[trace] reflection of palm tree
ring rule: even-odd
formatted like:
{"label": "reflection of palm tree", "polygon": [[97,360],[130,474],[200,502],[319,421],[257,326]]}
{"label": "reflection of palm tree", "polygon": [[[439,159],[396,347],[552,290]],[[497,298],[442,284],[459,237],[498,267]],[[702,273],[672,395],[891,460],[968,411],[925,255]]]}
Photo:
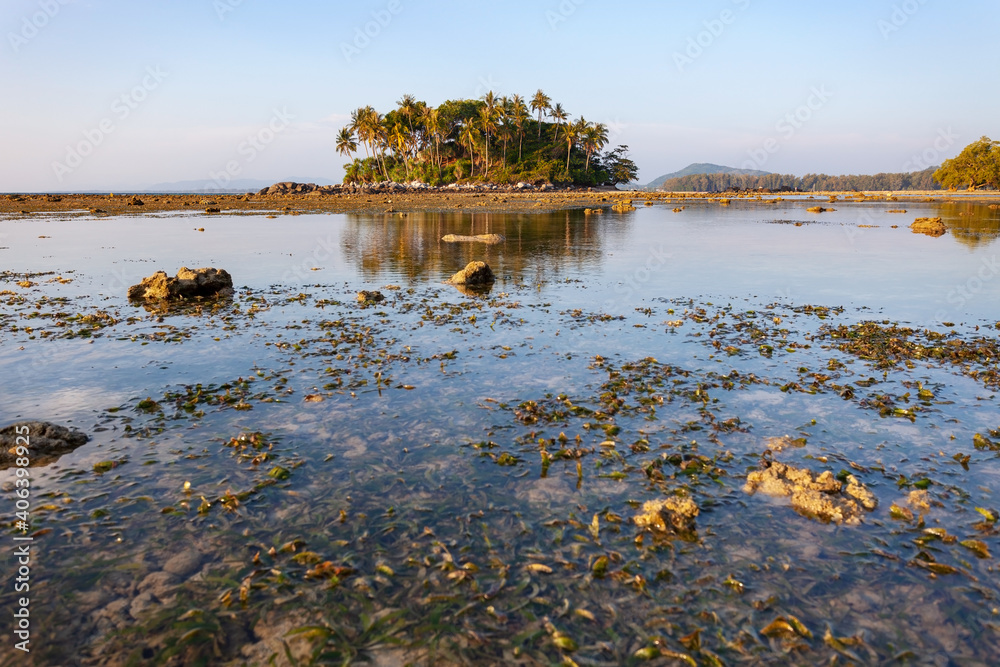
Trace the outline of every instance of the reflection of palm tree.
{"label": "reflection of palm tree", "polygon": [[537,111],[538,115],[538,138],[541,139],[542,117],[543,113],[551,108],[551,98],[545,94],[540,88],[533,97],[530,104],[532,111]]}

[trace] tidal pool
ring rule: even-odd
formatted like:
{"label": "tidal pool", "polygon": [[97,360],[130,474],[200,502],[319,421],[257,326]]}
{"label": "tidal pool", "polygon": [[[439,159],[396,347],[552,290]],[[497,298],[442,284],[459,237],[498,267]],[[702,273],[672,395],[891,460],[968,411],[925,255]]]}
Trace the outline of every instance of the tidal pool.
{"label": "tidal pool", "polygon": [[[31,656],[36,664],[321,664],[350,662],[457,664],[868,664],[991,665],[1000,651],[999,527],[1000,211],[975,203],[823,204],[837,211],[808,213],[814,201],[734,202],[642,207],[632,213],[303,215],[0,220],[0,361],[5,387],[0,426],[33,418],[77,427],[92,436],[87,444],[48,466],[31,468],[30,531],[16,530],[13,468],[0,471],[8,517],[0,605],[15,607],[13,537],[32,533]],[[226,268],[239,288],[233,299],[158,312],[127,303],[125,289],[158,269],[173,274],[182,265]],[[748,477],[788,466],[834,486],[816,496],[849,516],[817,513],[801,485],[790,497],[746,489]],[[489,262],[499,279],[487,293],[464,293],[442,281],[474,258]],[[668,500],[697,510],[677,524],[643,518],[644,508]],[[938,239],[909,232],[914,217],[942,216],[949,232]],[[442,235],[504,234],[499,245],[444,243]],[[0,630],[4,662],[21,659],[9,621]],[[358,289],[382,290],[385,302],[361,307],[354,299]],[[860,486],[872,496],[864,503],[847,491]]]}

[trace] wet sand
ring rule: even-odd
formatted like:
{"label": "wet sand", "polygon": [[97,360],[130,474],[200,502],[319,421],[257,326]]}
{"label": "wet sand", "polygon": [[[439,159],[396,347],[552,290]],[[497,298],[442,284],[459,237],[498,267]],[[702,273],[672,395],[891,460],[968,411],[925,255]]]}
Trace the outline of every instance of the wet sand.
{"label": "wet sand", "polygon": [[338,213],[375,213],[421,211],[443,212],[461,210],[514,213],[542,212],[581,208],[609,208],[621,200],[669,204],[688,201],[705,201],[727,199],[765,204],[778,202],[783,197],[812,197],[820,201],[836,195],[838,204],[871,201],[1000,202],[1000,194],[932,192],[893,193],[891,200],[889,193],[786,193],[738,195],[730,193],[673,193],[630,191],[594,191],[519,192],[495,191],[471,192],[417,191],[274,195],[238,194],[211,195],[199,194],[164,195],[80,194],[50,195],[46,194],[0,195],[0,215],[15,218],[40,213],[50,213],[74,216],[97,215],[142,215],[159,212],[180,211],[209,214],[255,213],[263,214]]}

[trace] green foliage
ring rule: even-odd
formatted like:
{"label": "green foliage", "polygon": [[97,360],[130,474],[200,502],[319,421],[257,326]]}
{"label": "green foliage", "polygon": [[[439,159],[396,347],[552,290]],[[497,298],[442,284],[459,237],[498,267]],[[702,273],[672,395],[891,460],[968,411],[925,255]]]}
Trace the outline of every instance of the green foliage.
{"label": "green foliage", "polygon": [[[397,108],[381,114],[368,105],[353,112],[351,123],[337,135],[337,151],[345,156],[363,150],[365,156],[345,166],[345,183],[418,180],[438,185],[460,181],[510,184],[518,182],[593,185],[613,184],[635,180],[639,170],[627,156],[627,147],[620,146],[606,154],[600,152],[608,142],[608,127],[599,123],[590,123],[581,117],[574,122],[560,104],[551,105],[549,98],[539,91],[531,98],[531,110],[520,95],[498,97],[491,91],[480,100],[449,100],[434,108],[406,94],[399,100]],[[541,120],[550,110],[554,124]]]}
{"label": "green foliage", "polygon": [[945,161],[933,175],[934,179],[946,188],[955,189],[962,187],[973,190],[984,186],[993,189],[1000,187],[1000,143],[983,136],[977,141],[969,145],[957,157]]}
{"label": "green foliage", "polygon": [[934,190],[939,189],[933,178],[933,169],[928,169],[920,172],[906,173],[881,173],[873,175],[846,175],[834,176],[823,174],[807,174],[801,177],[777,174],[757,175],[727,173],[690,175],[666,180],[659,188],[666,191],[689,192],[714,192],[764,189],[774,191],[791,190],[808,191],[883,191]]}

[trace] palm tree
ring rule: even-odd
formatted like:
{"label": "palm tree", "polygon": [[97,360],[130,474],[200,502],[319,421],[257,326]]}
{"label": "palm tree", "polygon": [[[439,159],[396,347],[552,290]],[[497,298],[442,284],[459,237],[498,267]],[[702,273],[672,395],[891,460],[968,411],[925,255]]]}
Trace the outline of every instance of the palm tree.
{"label": "palm tree", "polygon": [[357,151],[358,146],[353,133],[349,127],[344,127],[339,132],[337,136],[337,143],[336,148],[337,152],[346,157]]}
{"label": "palm tree", "polygon": [[582,116],[577,123],[567,123],[565,133],[568,144],[567,155],[567,164],[566,168],[567,174],[569,173],[570,157],[574,141],[584,133],[588,125],[588,124]]}
{"label": "palm tree", "polygon": [[399,113],[406,117],[408,120],[410,132],[413,133],[412,117],[417,108],[417,104],[414,96],[409,94],[404,94],[397,103],[399,109]]}
{"label": "palm tree", "polygon": [[514,97],[512,113],[512,120],[517,129],[519,141],[519,152],[518,163],[522,158],[522,150],[524,130],[524,124],[527,120],[529,116],[528,111],[522,99],[517,94]]}
{"label": "palm tree", "polygon": [[552,109],[550,115],[556,122],[556,131],[554,141],[558,143],[558,136],[561,123],[567,119],[568,115],[563,108],[561,103],[557,103]]}
{"label": "palm tree", "polygon": [[593,153],[602,149],[609,141],[607,125],[600,123],[589,125],[584,134],[584,145],[587,155],[585,174],[589,169],[589,162]]}
{"label": "palm tree", "polygon": [[438,169],[438,174],[440,178],[441,169],[440,146],[440,142],[442,127],[439,111],[432,107],[424,107],[423,119],[426,130],[435,143],[436,153],[436,162]]}
{"label": "palm tree", "polygon": [[480,124],[485,134],[485,174],[488,178],[489,166],[490,166],[489,153],[490,138],[492,130],[496,129],[496,122],[489,106],[480,107]]}
{"label": "palm tree", "polygon": [[401,156],[404,163],[407,181],[409,178],[409,169],[407,155],[410,137],[410,133],[405,127],[397,122],[390,131],[388,138],[391,145]]}
{"label": "palm tree", "polygon": [[469,147],[471,167],[471,175],[474,175],[474,141],[476,133],[472,120],[468,119],[463,125],[460,131],[460,142],[467,143]]}
{"label": "palm tree", "polygon": [[551,108],[551,100],[549,96],[545,95],[543,91],[539,88],[533,97],[530,104],[532,111],[538,111],[538,138],[540,139],[541,135],[542,119],[542,114]]}

